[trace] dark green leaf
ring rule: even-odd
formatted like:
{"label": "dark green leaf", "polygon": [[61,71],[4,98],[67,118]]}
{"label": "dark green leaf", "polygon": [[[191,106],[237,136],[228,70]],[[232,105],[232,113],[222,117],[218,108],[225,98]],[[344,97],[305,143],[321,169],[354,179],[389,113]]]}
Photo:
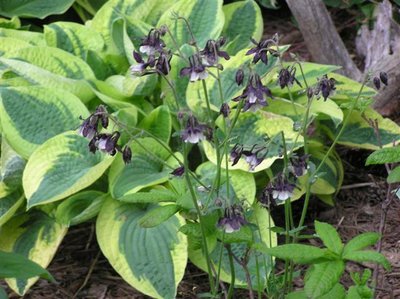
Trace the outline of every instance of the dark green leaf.
{"label": "dark green leaf", "polygon": [[349,260],[357,262],[373,262],[377,263],[381,265],[388,271],[392,268],[389,262],[384,255],[381,254],[375,251],[369,250],[364,250],[362,251],[354,251],[346,252],[343,256],[343,258]]}
{"label": "dark green leaf", "polygon": [[345,246],[344,249],[344,255],[353,251],[356,251],[364,249],[366,247],[374,245],[378,240],[379,240],[380,236],[378,233],[372,232],[367,232],[359,235],[350,240]]}
{"label": "dark green leaf", "polygon": [[139,225],[144,228],[150,228],[155,227],[161,224],[166,221],[174,215],[175,215],[178,210],[179,210],[179,206],[178,206],[174,204],[170,204],[168,205],[160,206],[156,206],[151,209],[149,209],[145,215],[138,220]]}
{"label": "dark green leaf", "polygon": [[0,15],[3,15],[9,17],[17,16],[41,18],[42,19],[50,15],[55,14],[59,14],[63,13],[73,4],[74,0],[54,0],[50,1],[46,0],[11,0],[13,1],[5,0],[0,0]]}
{"label": "dark green leaf", "polygon": [[376,164],[395,163],[400,162],[400,147],[390,147],[386,148],[380,149],[374,152],[368,157],[366,161],[366,165]]}

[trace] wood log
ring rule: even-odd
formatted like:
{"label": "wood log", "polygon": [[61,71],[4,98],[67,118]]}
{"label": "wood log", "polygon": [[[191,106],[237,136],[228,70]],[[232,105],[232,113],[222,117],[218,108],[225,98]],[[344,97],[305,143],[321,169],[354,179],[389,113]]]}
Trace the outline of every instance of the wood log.
{"label": "wood log", "polygon": [[295,0],[286,0],[287,3],[292,13],[297,21],[301,32],[306,43],[307,47],[315,61],[324,64],[332,64],[342,66],[342,69],[338,72],[358,81],[361,79],[362,74],[351,58],[347,50],[334,25],[330,15],[324,4],[321,0],[305,0],[301,1]]}

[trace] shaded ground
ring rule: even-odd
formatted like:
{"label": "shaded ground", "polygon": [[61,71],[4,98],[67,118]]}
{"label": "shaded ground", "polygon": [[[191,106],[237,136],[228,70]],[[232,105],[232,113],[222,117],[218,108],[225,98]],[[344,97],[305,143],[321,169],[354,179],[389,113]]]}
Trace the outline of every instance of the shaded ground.
{"label": "shaded ground", "polygon": [[[123,281],[111,267],[100,252],[95,239],[93,224],[85,224],[73,228],[69,231],[49,268],[59,284],[52,284],[45,281],[41,281],[31,288],[25,298],[94,298],[98,299],[115,298],[146,298]],[[360,233],[368,231],[378,231],[381,209],[381,202],[385,197],[384,173],[381,168],[371,168],[367,169],[363,166],[367,153],[342,150],[341,156],[346,157],[345,166],[345,180],[343,190],[339,193],[336,208],[330,208],[323,205],[317,200],[310,202],[309,221],[308,225],[312,226],[312,220],[317,219],[326,221],[338,227],[341,236],[345,242]],[[383,241],[382,251],[390,261],[393,268],[391,273],[380,272],[378,298],[400,298],[400,202],[396,199],[392,204],[387,217],[387,223]],[[300,33],[292,23],[288,11],[273,12],[269,11],[264,14],[265,24],[265,35],[270,36],[278,31],[282,36],[281,43],[292,44],[291,51],[298,53],[305,61],[311,58],[305,46]],[[178,289],[178,298],[195,298],[199,293],[208,291],[207,275],[189,264],[186,270],[185,276]],[[350,50],[354,48],[353,44],[355,28],[355,18],[336,11],[332,11],[340,32],[347,40],[346,44]],[[362,268],[357,264],[352,264],[347,267],[343,283],[347,286],[352,284],[348,273]],[[235,298],[245,298],[244,293],[237,293]],[[373,265],[367,264],[363,266],[373,269]],[[300,200],[294,205],[302,205]],[[15,294],[9,298],[18,298]],[[301,288],[301,281],[297,284]]]}

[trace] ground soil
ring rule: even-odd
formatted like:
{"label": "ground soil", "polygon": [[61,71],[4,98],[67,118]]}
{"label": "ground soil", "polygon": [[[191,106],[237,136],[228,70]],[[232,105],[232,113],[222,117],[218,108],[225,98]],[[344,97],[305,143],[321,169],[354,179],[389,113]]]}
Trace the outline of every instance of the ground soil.
{"label": "ground soil", "polygon": [[[34,285],[25,297],[34,299],[51,298],[94,298],[98,299],[115,298],[147,298],[131,287],[114,271],[100,251],[95,239],[94,224],[88,223],[71,228],[61,245],[54,259],[48,269],[59,283],[53,284],[43,280]],[[345,173],[344,185],[337,198],[335,207],[328,207],[316,199],[311,200],[307,225],[312,226],[312,220],[317,219],[329,222],[337,227],[342,238],[346,241],[363,232],[372,231],[378,231],[382,210],[381,206],[386,194],[386,189],[383,167],[365,168],[364,161],[369,152],[340,149],[339,152],[344,159]],[[394,199],[388,212],[382,246],[382,252],[390,261],[393,267],[390,273],[380,270],[377,298],[400,298],[400,200]],[[265,29],[265,35],[270,36],[277,32],[282,36],[281,43],[291,44],[291,50],[307,61],[311,59],[300,33],[294,24],[287,9],[283,9],[277,12],[269,11],[264,11]],[[178,298],[196,298],[199,293],[208,291],[207,275],[190,264],[186,270],[185,276],[178,289]],[[350,17],[340,11],[331,11],[338,25],[338,29],[345,39],[346,45],[350,51],[354,50],[355,16]],[[373,270],[374,266],[370,264],[349,264],[342,282],[347,286],[353,285],[348,272],[362,269],[366,267]],[[246,294],[239,290],[234,298],[246,298]],[[302,280],[297,280],[296,287],[302,287]],[[358,64],[362,65],[361,59],[355,58]],[[11,293],[9,298],[19,298]],[[280,211],[273,212],[279,217]],[[300,205],[300,200],[293,206]]]}

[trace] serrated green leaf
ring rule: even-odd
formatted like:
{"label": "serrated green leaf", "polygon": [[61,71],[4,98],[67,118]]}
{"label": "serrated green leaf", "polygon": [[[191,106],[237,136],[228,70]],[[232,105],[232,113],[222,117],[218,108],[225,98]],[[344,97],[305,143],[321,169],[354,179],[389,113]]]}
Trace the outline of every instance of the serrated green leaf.
{"label": "serrated green leaf", "polygon": [[88,115],[88,110],[80,100],[72,94],[65,92],[59,92],[53,89],[33,86],[29,87],[9,88],[0,89],[1,103],[0,115],[3,132],[12,147],[23,157],[27,158],[44,142],[50,138],[66,131],[78,128],[80,121],[79,117]]}
{"label": "serrated green leaf", "polygon": [[[186,19],[190,25],[193,34],[199,47],[203,49],[208,39],[217,39],[221,33],[224,23],[224,15],[222,9],[222,0],[207,1],[199,0],[188,1],[180,0],[168,8],[162,15],[158,21],[157,27],[164,25],[166,25],[172,33],[178,45],[182,45],[186,43],[190,43],[192,39],[190,34],[184,21],[174,18],[174,13]],[[164,39],[168,47],[174,48],[175,43],[173,43],[170,37],[167,34]]]}
{"label": "serrated green leaf", "polygon": [[11,17],[15,16],[40,18],[41,19],[53,14],[62,14],[73,4],[74,0],[54,0],[50,2],[46,0],[29,0],[31,1],[21,0],[6,1],[2,0],[4,1],[0,1],[0,15]]}
{"label": "serrated green leaf", "polygon": [[353,251],[357,251],[373,245],[380,239],[380,235],[378,233],[372,232],[367,232],[356,236],[347,243],[344,248],[344,255]]}
{"label": "serrated green leaf", "polygon": [[245,1],[240,1],[228,4],[223,6],[223,10],[225,17],[225,21],[222,34],[227,40],[226,50],[232,55],[243,49],[247,48],[251,46],[250,38],[257,40],[261,39],[263,31],[263,20],[260,9],[255,1],[247,0]]}
{"label": "serrated green leaf", "polygon": [[395,163],[400,162],[400,147],[387,147],[389,148],[384,148],[376,150],[376,151],[369,155],[366,161],[366,165],[380,164],[391,163]]}
{"label": "serrated green leaf", "polygon": [[172,128],[172,121],[171,117],[170,112],[167,106],[161,105],[155,109],[148,115],[139,123],[138,128],[141,128],[145,130],[163,141],[168,145]]}
{"label": "serrated green leaf", "polygon": [[320,297],[317,298],[320,299],[344,299],[346,295],[346,291],[344,287],[344,286],[339,283],[337,283],[329,292],[324,295]]}
{"label": "serrated green leaf", "polygon": [[64,225],[69,226],[76,225],[87,221],[97,216],[105,200],[106,196],[103,192],[95,191],[83,191],[68,198],[58,205],[56,211],[55,216],[58,222]]}
{"label": "serrated green leaf", "polygon": [[[57,249],[66,233],[68,228],[57,223],[46,214],[40,211],[18,215],[14,217],[1,228],[0,235],[0,250],[11,252],[22,255],[34,262],[45,268],[48,266],[55,254]],[[8,278],[6,281],[10,288],[18,294],[22,296],[38,280],[38,276],[30,279]]]}
{"label": "serrated green leaf", "polygon": [[390,171],[390,172],[387,178],[387,181],[389,184],[394,183],[400,182],[400,168],[398,165],[397,167]]}
{"label": "serrated green leaf", "polygon": [[369,250],[357,251],[351,250],[353,251],[348,251],[343,254],[343,258],[349,260],[357,262],[373,262],[377,263],[381,265],[388,271],[390,271],[391,267],[390,263],[389,262],[384,255],[381,254],[375,251]]}
{"label": "serrated green leaf", "polygon": [[185,221],[178,215],[174,215],[161,225],[153,228],[142,228],[137,221],[148,211],[134,204],[121,203],[109,197],[104,205],[97,219],[96,230],[97,237],[101,250],[115,270],[119,273],[126,282],[144,294],[156,298],[175,298],[177,285],[183,277],[187,261],[187,244],[186,237],[178,231]]}
{"label": "serrated green leaf", "polygon": [[317,233],[319,237],[327,248],[332,251],[339,255],[340,255],[343,249],[343,244],[339,235],[335,228],[329,224],[317,221],[315,221],[315,228]]}
{"label": "serrated green leaf", "polygon": [[110,165],[114,159],[114,157],[101,153],[92,154],[88,149],[88,140],[80,136],[75,132],[67,132],[56,136],[48,140],[35,151],[30,158],[23,173],[23,185],[28,204],[28,208],[42,204],[56,201],[67,197],[87,187],[97,180],[106,170]]}
{"label": "serrated green leaf", "polygon": [[329,260],[333,257],[327,253],[327,251],[314,246],[299,244],[287,244],[271,248],[265,248],[264,251],[266,253],[281,259],[289,259],[296,263],[305,264],[315,263]]}
{"label": "serrated green leaf", "polygon": [[340,261],[334,261],[317,264],[314,264],[310,270],[310,272],[305,283],[305,291],[308,297],[313,298],[318,298],[326,294],[331,291],[334,286],[339,282],[340,278],[344,271],[345,265],[343,261],[339,260]]}
{"label": "serrated green leaf", "polygon": [[174,215],[176,214],[179,209],[179,206],[174,204],[170,204],[166,205],[156,206],[151,209],[150,208],[144,216],[140,218],[138,222],[141,227],[146,228],[150,228],[155,227],[161,224],[166,221]]}

